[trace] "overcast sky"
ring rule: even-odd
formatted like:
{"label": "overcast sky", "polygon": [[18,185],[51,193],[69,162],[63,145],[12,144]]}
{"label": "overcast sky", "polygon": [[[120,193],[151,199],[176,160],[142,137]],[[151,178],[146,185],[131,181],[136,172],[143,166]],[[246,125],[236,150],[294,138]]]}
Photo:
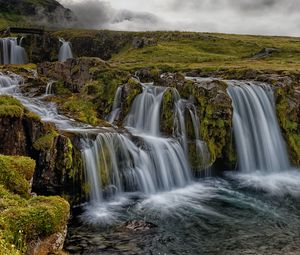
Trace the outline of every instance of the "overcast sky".
{"label": "overcast sky", "polygon": [[193,31],[256,34],[279,35],[293,35],[300,36],[300,0],[146,0],[110,0],[106,1],[96,0],[58,0],[63,4],[73,10],[77,16],[82,27],[100,29],[104,28],[118,30],[176,30]]}

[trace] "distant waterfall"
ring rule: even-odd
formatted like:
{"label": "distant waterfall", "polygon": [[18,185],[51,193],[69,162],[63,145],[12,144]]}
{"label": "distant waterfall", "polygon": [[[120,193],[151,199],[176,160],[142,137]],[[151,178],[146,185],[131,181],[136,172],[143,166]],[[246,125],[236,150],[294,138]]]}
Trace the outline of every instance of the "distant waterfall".
{"label": "distant waterfall", "polygon": [[60,48],[59,53],[58,59],[60,62],[64,62],[68,59],[74,58],[73,57],[71,46],[71,43],[67,41],[63,40],[65,39],[60,38],[59,40],[62,44]]}
{"label": "distant waterfall", "polygon": [[17,38],[0,38],[0,44],[2,45],[1,60],[0,62],[3,64],[26,64],[28,61],[27,55],[25,50],[21,45],[23,38],[20,39],[19,44]]}
{"label": "distant waterfall", "polygon": [[275,104],[272,90],[269,85],[263,84],[257,85],[256,84],[233,81],[229,83],[228,93],[232,99],[234,111],[233,122],[235,138],[237,148],[239,168],[245,172],[251,172],[255,171],[270,172],[285,170],[289,168],[289,161],[285,145],[279,126],[275,110]]}
{"label": "distant waterfall", "polygon": [[[208,166],[209,154],[206,144],[200,140],[199,121],[194,104],[189,101],[181,99],[176,89],[164,87],[157,87],[150,84],[143,84],[143,92],[135,98],[130,111],[125,121],[126,132],[122,134],[114,131],[108,131],[102,132],[98,135],[96,140],[87,139],[83,139],[83,148],[82,153],[88,181],[90,186],[90,194],[92,202],[99,202],[105,197],[118,193],[126,191],[139,191],[145,194],[154,194],[161,191],[167,191],[179,187],[183,187],[192,182],[193,177],[188,158],[188,145],[189,139],[186,133],[186,116],[189,115],[192,120],[193,130],[194,130],[193,141],[196,145],[198,153],[202,155],[203,166]],[[174,114],[174,134],[170,137],[161,136],[160,131],[161,105],[162,105],[164,93],[169,90],[172,90],[174,102],[174,109],[170,109]],[[120,103],[122,87],[117,90],[112,112],[109,117],[112,122],[120,111]]]}

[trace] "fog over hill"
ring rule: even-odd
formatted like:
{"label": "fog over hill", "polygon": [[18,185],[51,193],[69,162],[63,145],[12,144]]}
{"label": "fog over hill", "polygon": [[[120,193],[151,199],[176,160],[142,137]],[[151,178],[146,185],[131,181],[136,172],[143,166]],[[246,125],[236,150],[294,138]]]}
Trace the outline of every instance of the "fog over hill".
{"label": "fog over hill", "polygon": [[154,0],[141,2],[140,0],[112,0],[108,1],[94,0],[59,0],[62,4],[74,11],[80,21],[80,25],[87,28],[103,28],[121,30],[183,30],[235,33],[286,35],[299,35],[300,27],[300,1],[296,0],[221,0],[188,0],[184,1],[178,0]]}

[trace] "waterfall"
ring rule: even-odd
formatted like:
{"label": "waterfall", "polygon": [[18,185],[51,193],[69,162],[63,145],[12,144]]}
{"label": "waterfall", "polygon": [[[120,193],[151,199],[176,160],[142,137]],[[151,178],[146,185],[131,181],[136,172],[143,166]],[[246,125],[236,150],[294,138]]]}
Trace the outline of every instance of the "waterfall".
{"label": "waterfall", "polygon": [[119,119],[119,117],[121,110],[121,101],[123,86],[119,86],[115,95],[113,106],[111,113],[108,115],[107,120],[109,123],[113,123],[114,121]]}
{"label": "waterfall", "polygon": [[67,130],[76,128],[81,127],[89,127],[81,123],[78,123],[73,120],[68,118],[65,116],[59,114],[57,108],[56,104],[51,102],[43,102],[41,99],[44,97],[30,98],[23,96],[18,87],[23,83],[23,78],[20,76],[12,73],[6,74],[0,73],[0,95],[3,94],[11,95],[20,100],[23,105],[33,112],[40,116],[43,121],[54,123],[59,129],[63,130]]}
{"label": "waterfall", "polygon": [[126,121],[126,126],[133,128],[139,131],[148,133],[154,135],[159,135],[160,123],[160,110],[163,97],[164,93],[167,88],[161,87],[152,86],[152,84],[143,84],[143,90],[142,94],[138,95],[134,101],[129,114]]}
{"label": "waterfall", "polygon": [[[63,116],[59,115],[55,104],[44,102],[39,98],[26,98],[19,92],[18,88],[22,81],[21,77],[13,74],[0,74],[0,93],[10,94],[17,98],[30,110],[38,114],[45,121],[53,122],[61,131],[66,129],[80,134],[82,147],[81,151],[89,189],[91,204],[102,202],[125,192],[140,192],[148,195],[183,187],[193,182],[193,176],[188,157],[188,143],[192,140],[196,143],[206,144],[199,139],[199,122],[196,109],[192,101],[181,99],[176,89],[155,87],[150,84],[143,84],[145,90],[136,97],[132,105],[131,110],[126,119],[127,128],[120,131],[114,128],[96,129],[90,129]],[[174,112],[174,133],[167,137],[160,135],[161,108],[164,92],[172,89],[174,108],[169,110]],[[192,120],[193,132],[192,136],[187,134],[185,123],[188,115]],[[114,109],[120,108],[121,87],[116,93]],[[49,82],[46,89],[47,94],[51,93],[51,82]],[[149,121],[150,128],[142,123],[141,119]]]}
{"label": "waterfall", "polygon": [[177,137],[179,137],[182,145],[187,155],[188,153],[188,140],[186,126],[187,121],[186,120],[186,114],[190,118],[192,123],[193,129],[193,133],[194,137],[192,137],[193,141],[196,145],[196,153],[200,156],[203,168],[208,168],[209,166],[210,155],[207,144],[200,139],[200,131],[199,129],[200,125],[200,121],[197,114],[197,110],[193,102],[188,100],[180,99],[179,94],[175,93],[177,95],[175,103],[176,115],[175,114],[174,132]]}
{"label": "waterfall", "polygon": [[92,202],[100,202],[103,198],[103,190],[106,196],[125,191],[139,191],[145,194],[153,194],[159,191],[171,190],[172,188],[184,186],[192,180],[191,174],[185,154],[179,142],[174,139],[167,139],[148,136],[140,137],[142,143],[141,147],[133,142],[127,135],[121,134],[114,132],[106,132],[98,134],[96,141],[87,140],[83,140],[84,147],[82,154],[88,181],[91,187],[90,195]]}
{"label": "waterfall", "polygon": [[[195,105],[190,101],[181,99],[177,90],[172,88],[160,87],[153,86],[152,84],[142,84],[143,88],[143,92],[135,98],[130,111],[125,120],[126,131],[122,134],[115,131],[107,131],[99,133],[96,140],[86,139],[83,140],[83,148],[82,153],[88,181],[90,185],[90,201],[98,203],[107,197],[126,191],[137,191],[147,194],[153,194],[163,191],[169,191],[176,188],[184,187],[193,181],[193,177],[188,158],[188,143],[192,141],[196,144],[197,152],[202,156],[203,166],[208,165],[209,157],[209,153],[206,144],[200,140],[199,124],[200,124]],[[169,137],[161,136],[160,131],[161,108],[164,94],[167,90],[171,90],[173,96],[174,108],[169,110],[174,112],[174,134]],[[115,117],[117,112],[121,110],[121,100],[122,86],[116,92],[115,99],[112,111],[109,117],[112,122]],[[192,123],[193,137],[188,136],[186,130],[186,116],[190,117]]]}
{"label": "waterfall", "polygon": [[27,55],[25,50],[21,45],[23,38],[21,38],[19,44],[17,38],[0,38],[0,42],[2,45],[2,58],[0,62],[3,64],[26,64],[28,61]]}
{"label": "waterfall", "polygon": [[289,161],[285,145],[278,122],[275,110],[275,103],[272,89],[267,84],[261,84],[257,85],[252,83],[248,83],[235,81],[230,81],[229,84],[228,92],[232,100],[234,110],[233,123],[236,146],[237,148],[239,168],[245,172],[252,172],[256,171],[267,172],[275,172],[289,169]]}
{"label": "waterfall", "polygon": [[73,57],[71,46],[71,43],[67,41],[66,41],[62,38],[59,39],[59,40],[62,44],[59,51],[59,55],[58,58],[60,62],[64,62],[68,59],[74,58]]}
{"label": "waterfall", "polygon": [[47,83],[46,90],[44,96],[48,96],[53,94],[51,93],[53,93],[52,88],[54,81],[50,81]]}

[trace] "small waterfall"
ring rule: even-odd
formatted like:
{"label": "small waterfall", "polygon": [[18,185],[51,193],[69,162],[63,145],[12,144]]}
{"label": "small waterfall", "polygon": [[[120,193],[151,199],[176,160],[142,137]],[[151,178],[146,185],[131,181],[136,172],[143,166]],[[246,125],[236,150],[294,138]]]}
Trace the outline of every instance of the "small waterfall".
{"label": "small waterfall", "polygon": [[2,94],[11,95],[17,98],[25,106],[31,111],[35,113],[40,116],[43,121],[54,123],[58,128],[63,130],[72,129],[79,127],[86,127],[88,126],[81,123],[74,122],[75,121],[64,116],[59,114],[55,103],[49,102],[43,102],[41,99],[44,97],[36,98],[28,98],[24,96],[20,92],[19,87],[23,82],[23,78],[20,76],[12,73],[6,74],[0,73],[0,95]]}
{"label": "small waterfall", "polygon": [[190,118],[192,123],[193,129],[193,133],[194,137],[192,137],[194,143],[195,141],[197,155],[200,156],[202,164],[202,168],[208,168],[209,166],[210,155],[207,144],[200,139],[200,131],[199,129],[200,125],[200,121],[197,114],[197,110],[193,102],[186,100],[180,98],[178,93],[177,99],[175,102],[176,115],[174,126],[174,132],[177,137],[179,137],[182,145],[187,155],[188,153],[188,145],[189,141],[188,140],[186,127],[187,119],[186,114]]}
{"label": "small waterfall", "polygon": [[107,120],[109,123],[113,123],[114,121],[119,119],[119,117],[121,110],[121,105],[122,93],[123,87],[121,86],[119,86],[115,95],[112,111],[111,112],[107,118]]}
{"label": "small waterfall", "polygon": [[242,171],[247,172],[261,171],[262,172],[273,172],[287,170],[290,166],[285,145],[279,126],[275,110],[275,105],[273,93],[271,87],[265,84],[256,85],[252,83],[247,83],[235,81],[230,81],[228,91],[229,94],[232,99],[234,111],[233,124],[239,162],[239,167]]}
{"label": "small waterfall", "polygon": [[143,90],[142,94],[138,95],[134,101],[129,114],[126,121],[126,126],[136,129],[136,130],[158,136],[160,127],[160,113],[161,105],[164,93],[168,88],[152,86],[152,84],[143,84]]}
{"label": "small waterfall", "polygon": [[28,61],[27,55],[25,50],[21,45],[23,40],[23,36],[18,44],[18,42],[17,38],[0,38],[0,42],[2,45],[2,56],[1,63],[4,64],[26,64]]}
{"label": "small waterfall", "polygon": [[71,43],[67,41],[66,41],[62,38],[59,39],[59,40],[62,44],[59,51],[59,55],[58,58],[60,62],[64,62],[68,59],[72,59],[73,57],[71,46]]}
{"label": "small waterfall", "polygon": [[52,88],[54,81],[50,81],[47,83],[46,90],[44,96],[48,96],[53,94],[51,93],[53,93]]}

